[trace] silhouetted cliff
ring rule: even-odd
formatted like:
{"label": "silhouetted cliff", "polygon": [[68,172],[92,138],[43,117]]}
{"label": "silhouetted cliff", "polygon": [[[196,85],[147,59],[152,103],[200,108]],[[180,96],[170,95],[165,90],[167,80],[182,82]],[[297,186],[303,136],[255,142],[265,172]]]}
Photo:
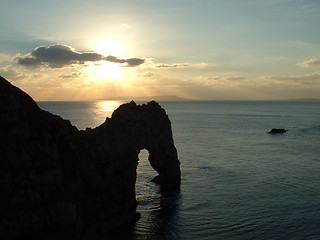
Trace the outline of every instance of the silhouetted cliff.
{"label": "silhouetted cliff", "polygon": [[142,106],[136,105],[133,101],[123,105],[114,111],[113,115],[97,128],[80,131],[68,121],[39,108],[30,96],[0,77],[0,232],[0,239],[28,238],[61,239],[85,239],[89,236],[97,236],[137,220],[135,191],[136,171],[138,160],[138,155],[141,149],[147,149],[149,153],[149,160],[152,166],[159,174],[159,179],[162,191],[178,191],[180,187],[180,163],[178,159],[172,136],[171,123],[165,111],[154,101]]}

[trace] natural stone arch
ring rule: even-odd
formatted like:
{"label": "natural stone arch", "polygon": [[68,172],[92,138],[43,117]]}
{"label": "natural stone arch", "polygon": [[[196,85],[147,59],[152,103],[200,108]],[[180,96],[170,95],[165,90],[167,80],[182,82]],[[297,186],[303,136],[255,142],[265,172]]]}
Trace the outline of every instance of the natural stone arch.
{"label": "natural stone arch", "polygon": [[[112,193],[109,199],[109,201],[115,204],[114,208],[119,208],[123,212],[118,212],[118,216],[132,214],[136,214],[136,208],[138,204],[135,193],[135,185],[137,177],[136,168],[137,170],[139,153],[142,149],[146,149],[149,153],[148,159],[152,167],[158,174],[157,181],[162,192],[179,191],[181,178],[180,163],[174,143],[172,135],[171,123],[165,111],[159,104],[154,101],[141,105],[137,105],[132,100],[130,103],[124,104],[114,111],[111,118],[107,118],[105,122],[95,129],[91,130],[88,129],[83,132],[86,142],[90,142],[91,147],[96,155],[99,154],[99,158],[95,157],[95,164],[104,165],[106,164],[108,172],[106,181],[109,182],[108,186],[108,191]],[[90,182],[91,175],[88,175],[89,180],[84,182]]]}
{"label": "natural stone arch", "polygon": [[[158,172],[161,191],[179,191],[181,178],[180,165],[172,136],[171,123],[165,111],[154,101],[142,106],[136,105],[133,101],[119,107],[103,124],[96,128],[80,131],[68,121],[39,108],[32,98],[18,88],[13,86],[0,76],[0,179],[2,200],[0,204],[0,229],[5,239],[20,237],[29,238],[33,237],[46,238],[40,234],[50,234],[53,239],[55,234],[66,236],[70,239],[89,234],[88,239],[93,238],[92,234],[103,234],[129,223],[137,219],[135,191],[136,171],[138,160],[138,155],[141,149],[148,149],[150,165]],[[57,229],[61,230],[58,234]]]}
{"label": "natural stone arch", "polygon": [[[111,118],[106,120],[106,122],[97,128],[104,128],[104,133],[108,136],[112,135],[115,138],[110,139],[110,137],[102,138],[104,140],[108,140],[107,145],[120,149],[119,158],[132,158],[133,162],[137,161],[140,150],[146,149],[149,153],[149,161],[152,167],[159,175],[159,182],[163,191],[175,191],[180,189],[181,174],[180,169],[180,163],[178,159],[177,151],[174,145],[172,133],[171,123],[164,109],[160,107],[160,105],[154,101],[141,105],[143,106],[137,105],[132,100],[130,103],[124,104],[114,111]],[[125,163],[129,159],[123,159],[121,162]]]}

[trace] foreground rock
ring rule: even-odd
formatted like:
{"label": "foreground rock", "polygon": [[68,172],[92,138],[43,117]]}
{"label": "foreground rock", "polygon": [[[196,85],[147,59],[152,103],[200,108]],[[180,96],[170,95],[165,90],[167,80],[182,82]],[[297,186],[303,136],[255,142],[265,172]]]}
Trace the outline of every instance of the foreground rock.
{"label": "foreground rock", "polygon": [[113,115],[97,128],[80,131],[67,120],[40,109],[30,96],[0,77],[0,230],[0,239],[30,238],[51,239],[89,239],[94,236],[98,236],[137,220],[138,216],[136,211],[137,203],[135,196],[136,169],[138,164],[138,155],[141,149],[147,149],[149,153],[149,160],[152,166],[159,174],[158,180],[161,186],[162,191],[179,191],[180,185],[180,166],[173,140],[170,120],[163,109],[154,101],[142,106],[136,105],[133,101],[123,105],[114,111]]}
{"label": "foreground rock", "polygon": [[287,132],[287,130],[282,128],[278,129],[276,128],[271,129],[268,133],[273,134],[278,134],[281,133],[279,134]]}

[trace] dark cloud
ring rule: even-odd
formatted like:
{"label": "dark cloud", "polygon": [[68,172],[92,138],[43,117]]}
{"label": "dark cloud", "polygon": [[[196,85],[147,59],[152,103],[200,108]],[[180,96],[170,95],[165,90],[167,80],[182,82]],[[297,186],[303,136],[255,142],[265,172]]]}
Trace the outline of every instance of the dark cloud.
{"label": "dark cloud", "polygon": [[118,59],[117,57],[109,55],[110,56],[105,57],[105,60],[110,62],[119,63],[125,63],[125,60],[123,59]]}
{"label": "dark cloud", "polygon": [[126,59],[126,64],[127,62],[128,66],[133,67],[138,66],[144,63],[144,59],[136,58],[128,58],[130,59]]}
{"label": "dark cloud", "polygon": [[20,56],[16,59],[19,64],[28,67],[37,67],[42,65],[46,65],[51,68],[62,68],[74,64],[88,62],[86,61],[94,62],[102,60],[104,57],[103,55],[96,53],[91,53],[87,52],[81,53],[76,51],[70,47],[65,45],[54,45],[47,48],[42,46],[37,48],[30,54],[24,56]]}
{"label": "dark cloud", "polygon": [[128,68],[129,67],[133,67],[138,66],[144,63],[145,60],[143,59],[137,58],[121,59],[118,58],[114,56],[108,55],[110,56],[105,57],[104,59],[107,61],[117,63],[127,63]]}
{"label": "dark cloud", "polygon": [[42,46],[35,48],[33,52],[28,54],[24,56],[18,56],[16,59],[17,63],[26,67],[35,67],[46,66],[50,68],[62,68],[76,64],[82,64],[86,62],[97,62],[102,60],[116,63],[127,64],[123,66],[134,67],[140,65],[144,63],[144,59],[137,58],[121,59],[116,58],[118,57],[112,56],[105,57],[99,53],[91,52],[78,52],[69,46],[57,44],[47,48]]}

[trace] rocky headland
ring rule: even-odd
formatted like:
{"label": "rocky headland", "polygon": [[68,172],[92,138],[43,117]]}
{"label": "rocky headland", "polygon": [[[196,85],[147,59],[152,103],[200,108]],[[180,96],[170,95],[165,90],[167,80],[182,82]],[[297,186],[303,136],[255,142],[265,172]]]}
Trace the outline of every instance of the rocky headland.
{"label": "rocky headland", "polygon": [[171,123],[164,109],[157,103],[153,101],[141,106],[132,101],[122,105],[101,125],[94,129],[79,130],[68,121],[39,108],[35,101],[27,94],[0,76],[0,235],[0,239],[90,239],[94,236],[99,236],[138,220],[136,196],[135,192],[136,170],[138,163],[138,155],[141,149],[148,149],[150,165],[160,174],[157,178],[163,192],[179,191],[181,178],[180,165],[172,135]]}

